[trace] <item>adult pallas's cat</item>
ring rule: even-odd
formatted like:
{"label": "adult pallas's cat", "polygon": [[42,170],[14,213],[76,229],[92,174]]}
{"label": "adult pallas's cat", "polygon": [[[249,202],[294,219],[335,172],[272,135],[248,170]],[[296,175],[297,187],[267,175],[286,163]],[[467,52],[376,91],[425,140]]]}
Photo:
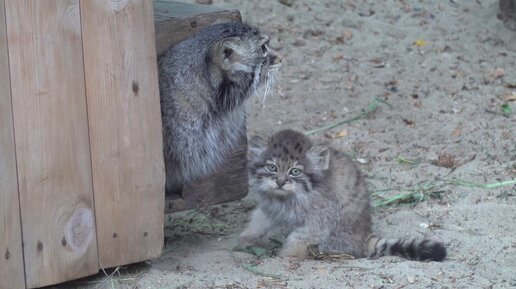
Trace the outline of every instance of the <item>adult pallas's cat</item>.
{"label": "adult pallas's cat", "polygon": [[308,255],[307,247],[317,244],[320,251],[331,254],[343,253],[352,255],[357,258],[366,257],[374,258],[386,255],[396,255],[414,260],[427,260],[442,261],[446,256],[446,249],[441,242],[433,238],[391,239],[377,238],[372,235],[371,208],[369,196],[361,173],[351,160],[344,154],[324,144],[315,144],[302,133],[291,130],[284,130],[274,134],[267,142],[257,138],[251,139],[249,153],[251,190],[258,202],[247,229],[240,236],[240,242],[243,247],[258,242],[277,226],[289,228],[289,234],[279,253],[280,256],[304,258]]}
{"label": "adult pallas's cat", "polygon": [[180,192],[183,184],[204,176],[212,172],[226,160],[228,154],[239,144],[239,140],[245,136],[245,101],[256,92],[258,88],[264,86],[267,92],[271,87],[282,60],[268,45],[269,37],[250,25],[237,22],[212,25],[174,46],[159,59],[159,76],[166,176],[166,190],[169,195]]}

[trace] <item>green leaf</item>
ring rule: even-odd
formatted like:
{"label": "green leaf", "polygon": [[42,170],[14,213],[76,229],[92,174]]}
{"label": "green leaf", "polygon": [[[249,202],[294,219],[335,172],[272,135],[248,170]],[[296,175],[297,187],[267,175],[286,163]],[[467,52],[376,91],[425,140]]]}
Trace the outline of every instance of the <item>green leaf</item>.
{"label": "green leaf", "polygon": [[252,254],[258,257],[262,257],[266,256],[267,252],[265,248],[254,246],[250,246],[252,247],[247,247],[247,250]]}
{"label": "green leaf", "polygon": [[235,251],[247,253],[254,255],[260,258],[263,257],[265,257],[267,255],[267,251],[265,248],[254,246],[250,246],[243,248],[238,246],[233,249]]}
{"label": "green leaf", "polygon": [[510,115],[512,112],[512,110],[509,104],[508,103],[504,103],[501,107],[503,114],[508,115]]}

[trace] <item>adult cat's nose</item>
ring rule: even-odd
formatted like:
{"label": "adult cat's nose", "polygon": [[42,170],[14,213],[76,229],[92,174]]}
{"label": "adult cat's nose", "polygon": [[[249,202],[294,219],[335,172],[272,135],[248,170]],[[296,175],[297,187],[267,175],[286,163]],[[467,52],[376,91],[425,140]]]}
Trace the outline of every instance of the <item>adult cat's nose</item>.
{"label": "adult cat's nose", "polygon": [[277,177],[276,182],[278,186],[279,187],[281,188],[284,184],[285,186],[286,180],[285,178],[278,178]]}
{"label": "adult cat's nose", "polygon": [[273,66],[277,66],[281,64],[283,60],[283,58],[278,54],[274,53],[270,53],[268,57],[268,61],[269,65]]}
{"label": "adult cat's nose", "polygon": [[279,55],[277,54],[273,62],[273,65],[278,65],[282,63],[283,62],[283,58]]}

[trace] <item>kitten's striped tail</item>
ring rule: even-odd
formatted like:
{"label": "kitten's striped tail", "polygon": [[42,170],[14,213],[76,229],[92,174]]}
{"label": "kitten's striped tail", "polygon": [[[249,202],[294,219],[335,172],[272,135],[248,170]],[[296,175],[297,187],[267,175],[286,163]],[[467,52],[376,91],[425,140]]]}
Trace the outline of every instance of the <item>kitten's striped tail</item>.
{"label": "kitten's striped tail", "polygon": [[446,249],[443,243],[435,238],[422,238],[400,239],[389,239],[372,237],[369,241],[369,258],[376,258],[388,255],[392,255],[418,261],[432,260],[433,261],[441,261],[445,259],[446,255]]}

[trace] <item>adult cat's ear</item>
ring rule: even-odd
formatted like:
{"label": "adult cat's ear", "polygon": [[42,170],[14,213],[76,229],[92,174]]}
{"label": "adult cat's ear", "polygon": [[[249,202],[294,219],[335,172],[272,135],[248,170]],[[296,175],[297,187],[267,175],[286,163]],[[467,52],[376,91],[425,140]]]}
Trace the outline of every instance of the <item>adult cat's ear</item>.
{"label": "adult cat's ear", "polygon": [[216,48],[216,54],[219,59],[220,62],[224,64],[228,64],[230,63],[235,50],[236,50],[239,39],[236,37],[229,37],[221,40],[217,43]]}
{"label": "adult cat's ear", "polygon": [[324,145],[314,145],[307,153],[308,157],[314,165],[315,169],[322,170],[326,170],[329,168],[330,156],[330,151],[328,146]]}
{"label": "adult cat's ear", "polygon": [[253,136],[249,138],[248,145],[248,161],[250,162],[254,162],[258,161],[262,153],[266,150],[267,146],[267,142],[262,138],[258,136]]}

